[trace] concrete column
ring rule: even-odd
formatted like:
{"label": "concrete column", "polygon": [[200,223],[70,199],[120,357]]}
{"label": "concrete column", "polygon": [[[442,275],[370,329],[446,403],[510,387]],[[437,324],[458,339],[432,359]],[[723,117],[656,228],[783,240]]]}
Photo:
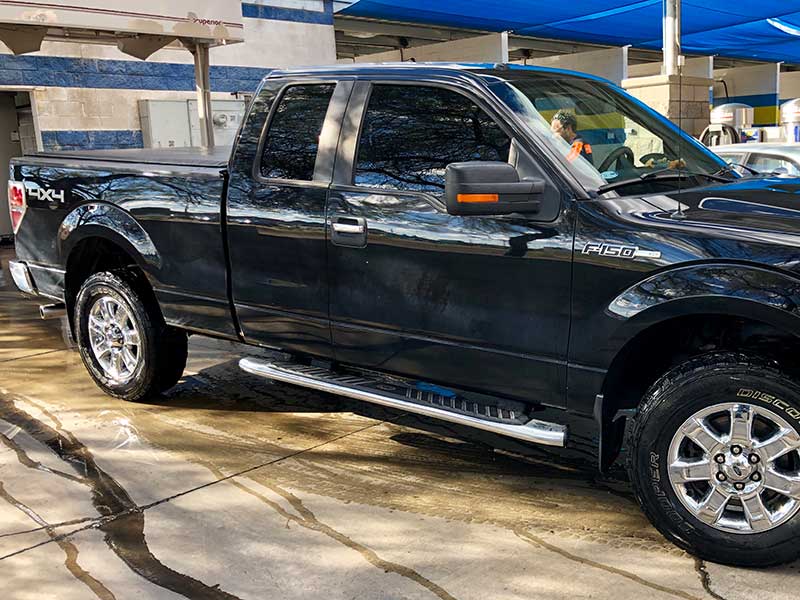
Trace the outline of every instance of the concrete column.
{"label": "concrete column", "polygon": [[214,135],[211,111],[211,96],[210,77],[209,54],[209,45],[205,44],[197,43],[192,50],[194,57],[195,77],[197,97],[198,114],[201,137],[201,143],[204,148],[214,148]]}
{"label": "concrete column", "polygon": [[652,76],[631,78],[623,81],[622,85],[629,93],[682,127],[686,132],[698,137],[710,121],[709,87],[714,83],[710,78],[672,75],[654,75]]}

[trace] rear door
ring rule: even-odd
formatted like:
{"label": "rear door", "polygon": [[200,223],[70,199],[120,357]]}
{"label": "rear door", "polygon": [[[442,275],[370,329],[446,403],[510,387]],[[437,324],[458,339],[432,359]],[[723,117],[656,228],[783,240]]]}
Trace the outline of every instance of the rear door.
{"label": "rear door", "polygon": [[[332,330],[336,359],[455,387],[478,390],[563,407],[570,298],[570,279],[573,221],[558,187],[480,101],[466,90],[383,81],[359,82],[353,92],[339,148],[328,211]],[[508,160],[524,174],[547,179],[547,193],[556,196],[557,213],[541,221],[519,215],[455,217],[448,214],[442,202],[445,166],[453,161]]]}
{"label": "rear door", "polygon": [[228,194],[227,218],[232,277],[232,294],[242,332],[248,342],[326,357],[331,353],[325,230],[326,197],[331,179],[333,158],[346,103],[353,82],[304,81],[269,81],[255,102],[247,125],[265,121],[256,146],[246,126],[234,157]]}

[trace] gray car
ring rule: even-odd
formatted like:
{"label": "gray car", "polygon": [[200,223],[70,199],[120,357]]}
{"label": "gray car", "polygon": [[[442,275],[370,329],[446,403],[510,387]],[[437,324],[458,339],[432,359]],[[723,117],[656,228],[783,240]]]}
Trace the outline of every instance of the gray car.
{"label": "gray car", "polygon": [[794,176],[800,176],[800,143],[747,143],[716,146],[710,149],[728,162],[738,165],[743,165],[761,173],[776,173]]}

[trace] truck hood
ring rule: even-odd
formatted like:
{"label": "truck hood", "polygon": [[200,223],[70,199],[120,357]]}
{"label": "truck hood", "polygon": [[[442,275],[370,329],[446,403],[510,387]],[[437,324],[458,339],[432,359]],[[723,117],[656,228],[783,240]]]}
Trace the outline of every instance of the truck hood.
{"label": "truck hood", "polygon": [[798,244],[800,233],[800,178],[744,178],[735,182],[688,189],[678,192],[647,195],[642,197],[646,202],[660,209],[674,214],[680,207],[686,219],[681,219],[683,225],[708,226],[719,232],[720,228],[728,229],[732,235],[737,232],[762,233],[784,234],[791,238],[782,241]]}

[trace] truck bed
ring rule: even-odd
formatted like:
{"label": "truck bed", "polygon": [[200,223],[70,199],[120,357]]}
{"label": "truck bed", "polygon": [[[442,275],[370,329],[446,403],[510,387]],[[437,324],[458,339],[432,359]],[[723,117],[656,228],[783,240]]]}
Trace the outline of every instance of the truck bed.
{"label": "truck bed", "polygon": [[229,147],[219,147],[212,151],[196,148],[103,150],[44,152],[11,159],[14,180],[30,182],[25,215],[16,239],[18,258],[27,263],[32,272],[38,291],[50,297],[61,299],[65,288],[64,274],[69,257],[81,241],[80,230],[108,239],[133,261],[139,258],[168,323],[227,336],[235,336],[226,289],[226,268],[222,230],[222,203],[225,183],[219,172],[228,167]]}
{"label": "truck bed", "polygon": [[182,148],[153,148],[131,149],[89,150],[59,151],[46,151],[30,154],[31,157],[65,159],[73,159],[95,161],[141,164],[153,164],[173,166],[220,168],[226,168],[231,150],[230,146],[218,146],[212,149],[192,147]]}

